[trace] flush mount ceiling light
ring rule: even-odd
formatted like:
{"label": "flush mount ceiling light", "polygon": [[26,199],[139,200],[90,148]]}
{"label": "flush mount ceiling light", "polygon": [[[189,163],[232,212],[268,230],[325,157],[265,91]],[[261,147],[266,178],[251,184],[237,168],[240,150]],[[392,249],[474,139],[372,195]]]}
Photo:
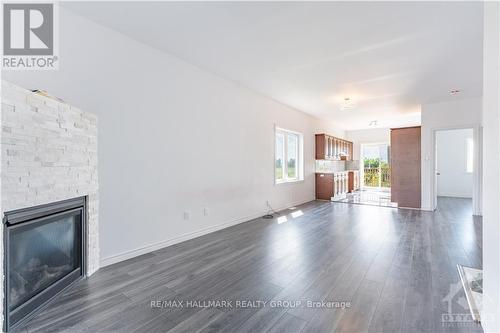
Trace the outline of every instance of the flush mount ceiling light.
{"label": "flush mount ceiling light", "polygon": [[371,122],[370,120],[369,126],[372,127],[377,126],[378,122],[377,120],[372,120]]}
{"label": "flush mount ceiling light", "polygon": [[350,110],[354,108],[355,107],[354,103],[350,97],[344,97],[343,102],[342,100],[341,107],[340,105],[341,110]]}
{"label": "flush mount ceiling light", "polygon": [[454,89],[450,91],[451,96],[452,95],[456,95],[460,93],[460,90],[458,89]]}

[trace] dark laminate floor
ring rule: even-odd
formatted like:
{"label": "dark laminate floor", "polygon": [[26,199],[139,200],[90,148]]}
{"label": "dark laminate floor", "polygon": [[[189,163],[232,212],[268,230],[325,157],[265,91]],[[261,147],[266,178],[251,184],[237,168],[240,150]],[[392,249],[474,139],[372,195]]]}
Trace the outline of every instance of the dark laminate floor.
{"label": "dark laminate floor", "polygon": [[[439,198],[439,210],[435,213],[328,202],[312,202],[298,207],[304,215],[285,211],[287,222],[258,219],[104,268],[91,277],[73,286],[30,322],[16,331],[43,332],[194,332],[330,332],[396,332],[481,332],[479,325],[443,327],[440,316],[449,310],[443,299],[449,292],[450,285],[459,282],[456,263],[481,268],[481,220],[471,218],[471,200]],[[344,309],[271,306],[235,309],[236,300],[274,300],[303,301],[351,301],[352,307]],[[233,300],[233,308],[151,308],[151,300]],[[467,313],[456,302],[452,302],[452,313]],[[464,296],[460,289],[456,300]]]}

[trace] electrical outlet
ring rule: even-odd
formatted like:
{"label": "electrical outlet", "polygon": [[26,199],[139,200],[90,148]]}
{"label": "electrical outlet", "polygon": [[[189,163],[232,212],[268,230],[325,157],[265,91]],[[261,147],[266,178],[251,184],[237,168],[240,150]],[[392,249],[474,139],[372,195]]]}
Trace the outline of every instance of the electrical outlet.
{"label": "electrical outlet", "polygon": [[207,208],[206,206],[203,210],[203,215],[205,216],[209,216],[209,212],[210,214],[209,209],[208,206]]}
{"label": "electrical outlet", "polygon": [[184,220],[189,220],[191,217],[191,212],[187,211],[184,211],[183,218],[184,216]]}

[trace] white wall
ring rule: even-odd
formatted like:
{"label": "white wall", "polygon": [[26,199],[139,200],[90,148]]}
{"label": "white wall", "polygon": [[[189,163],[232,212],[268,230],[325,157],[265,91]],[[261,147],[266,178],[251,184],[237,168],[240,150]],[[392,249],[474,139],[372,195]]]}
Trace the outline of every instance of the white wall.
{"label": "white wall", "polygon": [[316,122],[316,133],[318,134],[322,134],[322,133],[331,135],[336,137],[345,139],[346,138],[346,134],[347,132],[335,126],[336,125],[328,122],[326,122],[318,119]]}
{"label": "white wall", "polygon": [[500,177],[499,173],[500,157],[500,70],[500,6],[498,2],[484,2],[484,37],[483,54],[484,60],[483,67],[483,85],[484,155],[483,167],[484,173],[483,183],[484,195],[483,224],[483,269],[484,285],[483,300],[482,325],[485,332],[500,332],[500,206],[499,202],[500,194]]}
{"label": "white wall", "polygon": [[[4,78],[28,89],[44,89],[78,107],[97,114],[99,118],[100,238],[101,256],[106,264],[116,261],[255,217],[266,212],[266,199],[277,209],[314,199],[314,134],[320,126],[331,131],[337,130],[318,120],[176,58],[146,46],[61,8],[60,55],[60,71],[48,71],[2,72]],[[294,184],[273,185],[274,125],[304,133],[305,180]],[[183,211],[191,212],[191,220],[183,220]],[[203,207],[209,208],[209,216],[203,216]]]}
{"label": "white wall", "polygon": [[[435,157],[433,156],[434,136],[434,132],[440,129],[463,128],[474,128],[474,142],[478,142],[479,138],[477,136],[481,125],[482,99],[466,99],[448,102],[428,104],[422,105],[422,130],[421,134],[422,164],[422,176],[421,180],[422,184],[421,192],[422,198],[422,209],[427,210],[433,210],[434,202],[434,187]],[[478,194],[481,190],[475,185],[474,191],[475,195],[473,205],[475,214],[480,214],[480,199]],[[475,161],[477,166],[479,149],[475,149]],[[473,176],[478,178],[478,172]],[[476,180],[475,184],[480,183]]]}
{"label": "white wall", "polygon": [[376,128],[374,129],[369,129],[349,131],[346,132],[347,141],[348,140],[353,142],[353,160],[360,160],[360,148],[361,144],[382,143],[390,143],[390,129],[386,128]]}
{"label": "white wall", "polygon": [[473,177],[472,173],[468,173],[466,169],[467,165],[467,141],[473,139],[473,133],[472,129],[461,129],[459,130],[445,130],[436,132],[437,164],[437,169],[440,174],[437,178],[437,195],[442,196],[472,198]]}

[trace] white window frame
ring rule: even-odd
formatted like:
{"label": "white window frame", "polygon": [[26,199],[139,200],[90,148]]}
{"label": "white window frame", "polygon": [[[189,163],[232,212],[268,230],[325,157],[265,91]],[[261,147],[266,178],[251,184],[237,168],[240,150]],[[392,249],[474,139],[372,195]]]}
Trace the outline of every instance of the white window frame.
{"label": "white window frame", "polygon": [[[304,170],[303,147],[303,137],[302,133],[281,128],[275,126],[274,144],[274,148],[275,152],[273,161],[273,165],[274,183],[279,184],[290,183],[302,181],[304,178]],[[288,136],[290,135],[297,136],[298,140],[297,149],[296,173],[296,177],[288,178]],[[276,159],[277,155],[276,146],[276,139],[278,134],[282,134],[284,138],[283,167],[283,179],[276,179]]]}

